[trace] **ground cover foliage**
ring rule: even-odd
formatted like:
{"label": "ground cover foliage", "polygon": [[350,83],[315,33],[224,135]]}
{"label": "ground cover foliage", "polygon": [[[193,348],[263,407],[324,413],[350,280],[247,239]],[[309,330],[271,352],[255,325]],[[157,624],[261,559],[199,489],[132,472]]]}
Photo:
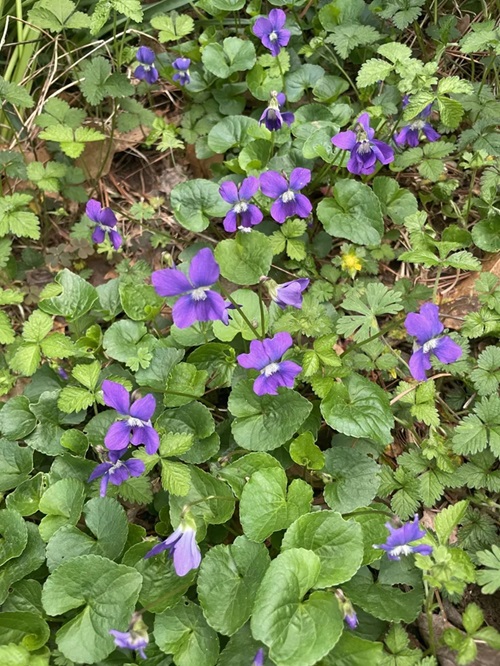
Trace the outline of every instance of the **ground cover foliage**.
{"label": "ground cover foliage", "polygon": [[[495,663],[500,649],[500,617],[494,609],[500,584],[498,521],[500,433],[500,194],[497,3],[411,0],[271,0],[209,0],[142,3],[137,0],[0,0],[0,343],[4,348],[0,363],[0,665],[5,666],[70,666],[74,664],[177,666],[394,666]],[[153,188],[150,175],[170,182],[164,191]]]}

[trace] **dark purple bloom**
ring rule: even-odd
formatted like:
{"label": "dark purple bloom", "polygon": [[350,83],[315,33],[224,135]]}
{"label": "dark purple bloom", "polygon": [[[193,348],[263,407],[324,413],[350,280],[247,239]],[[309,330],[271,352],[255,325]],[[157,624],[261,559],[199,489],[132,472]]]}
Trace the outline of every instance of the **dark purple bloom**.
{"label": "dark purple bloom", "polygon": [[282,309],[284,309],[288,306],[291,306],[301,310],[302,304],[302,292],[308,287],[310,280],[306,278],[301,278],[296,280],[291,281],[278,285],[270,291],[272,300]]}
{"label": "dark purple bloom", "polygon": [[384,165],[394,161],[394,154],[393,150],[389,145],[382,141],[374,139],[374,129],[370,127],[370,118],[368,113],[363,113],[357,120],[357,126],[356,131],[349,130],[339,133],[330,140],[338,148],[345,150],[349,150],[351,154],[347,166],[348,171],[357,175],[361,174],[365,175],[374,173],[377,159]]}
{"label": "dark purple bloom", "polygon": [[132,621],[127,632],[121,632],[113,629],[108,632],[113,636],[116,647],[135,651],[140,655],[142,659],[147,659],[146,655],[144,651],[148,644],[149,640],[147,628],[140,615],[141,614],[134,614]]}
{"label": "dark purple bloom", "polygon": [[343,591],[340,588],[335,591],[335,595],[339,602],[340,608],[344,616],[344,620],[350,629],[354,630],[358,624],[358,620],[357,615],[349,599],[344,595]]}
{"label": "dark purple bloom", "polygon": [[233,206],[224,219],[223,223],[224,229],[228,232],[235,232],[238,228],[238,220],[240,223],[240,229],[244,230],[248,230],[253,226],[258,224],[263,220],[263,215],[260,209],[255,205],[248,202],[255,195],[259,188],[259,180],[253,176],[246,177],[238,188],[234,182],[230,181],[226,181],[221,184],[219,191],[222,198]]}
{"label": "dark purple bloom", "polygon": [[[412,122],[402,128],[398,134],[394,138],[396,144],[402,147],[406,145],[413,147],[418,147],[421,130],[430,143],[439,139],[441,135],[425,120],[430,116],[432,108],[432,102],[422,111],[418,115]],[[405,95],[402,102],[403,109],[409,104],[409,98]]]}
{"label": "dark purple bloom", "polygon": [[130,397],[128,391],[120,384],[106,379],[102,385],[104,401],[106,405],[115,409],[118,413],[126,418],[112,424],[105,437],[105,444],[110,451],[120,451],[127,448],[130,442],[134,445],[144,444],[146,451],[149,455],[155,454],[159,446],[159,436],[150,422],[156,408],[156,401],[153,395],[149,394],[137,400],[130,405]]}
{"label": "dark purple bloom", "polygon": [[252,29],[254,34],[260,39],[262,44],[271,51],[271,53],[275,58],[280,52],[281,48],[287,45],[290,39],[291,33],[284,28],[286,20],[286,15],[284,11],[280,9],[272,9],[267,18],[262,16],[257,19]]}
{"label": "dark purple bloom", "polygon": [[400,528],[394,528],[389,522],[385,524],[390,533],[385,543],[380,545],[375,545],[374,548],[382,549],[386,551],[390,560],[400,560],[401,556],[406,556],[412,553],[418,553],[426,556],[432,553],[432,546],[424,544],[416,545],[411,545],[411,543],[421,539],[426,535],[425,531],[419,529],[419,524],[418,515],[415,514],[413,522],[404,523]]}
{"label": "dark purple bloom", "polygon": [[154,84],[158,79],[159,75],[154,63],[156,56],[153,50],[145,46],[141,46],[136,53],[136,58],[139,63],[134,72],[134,75],[137,79],[144,80],[149,84]]}
{"label": "dark purple bloom", "polygon": [[260,648],[257,652],[252,663],[252,666],[264,666],[264,649]]}
{"label": "dark purple bloom", "polygon": [[184,576],[191,570],[199,567],[201,560],[201,553],[196,541],[196,531],[193,524],[186,522],[182,522],[179,526],[166,540],[155,546],[145,555],[145,560],[167,550],[172,558],[175,570],[178,576]]}
{"label": "dark purple bloom", "polygon": [[175,60],[172,64],[173,67],[176,71],[172,77],[174,81],[178,81],[179,85],[183,86],[190,83],[191,79],[189,69],[191,62],[190,58],[180,57]]}
{"label": "dark purple bloom", "polygon": [[449,364],[455,362],[462,356],[462,348],[448,336],[441,336],[444,326],[439,319],[439,307],[431,303],[426,303],[421,306],[419,313],[409,313],[406,318],[405,325],[408,334],[416,338],[418,346],[410,358],[409,365],[412,377],[419,381],[426,381],[426,371],[431,369],[431,354],[435,355],[442,364]]}
{"label": "dark purple bloom", "polygon": [[123,450],[113,450],[109,452],[109,462],[104,462],[98,465],[93,471],[89,477],[88,481],[91,482],[101,477],[100,492],[100,496],[105,497],[108,484],[110,482],[114,485],[118,486],[131,477],[137,477],[144,473],[145,469],[145,465],[143,461],[134,458],[124,461],[120,460]]}
{"label": "dark purple bloom", "polygon": [[263,340],[253,340],[250,344],[250,352],[246,354],[240,354],[237,358],[239,365],[247,369],[254,369],[261,372],[254,382],[253,389],[258,396],[266,394],[277,395],[277,388],[281,386],[293,388],[295,378],[302,370],[301,366],[291,361],[281,361],[282,356],[293,344],[291,335],[285,331],[277,334],[272,338]]}
{"label": "dark purple bloom", "polygon": [[100,202],[94,199],[90,199],[86,205],[86,215],[97,225],[92,235],[92,241],[99,244],[104,241],[106,233],[108,233],[112,244],[116,251],[122,244],[122,238],[115,228],[117,224],[116,216],[112,210],[108,207],[102,208]]}
{"label": "dark purple bloom", "polygon": [[280,112],[280,106],[284,106],[286,99],[284,93],[271,92],[271,96],[269,104],[260,117],[259,124],[265,124],[266,128],[271,131],[275,131],[280,130],[284,122],[285,123],[290,126],[294,121],[294,114],[290,112]]}
{"label": "dark purple bloom", "polygon": [[173,306],[172,314],[174,323],[178,328],[187,328],[195,322],[221,320],[224,324],[228,324],[228,316],[226,304],[221,295],[209,288],[219,279],[219,267],[210,249],[204,248],[193,257],[189,269],[189,278],[179,269],[164,269],[153,272],[152,277],[152,283],[157,293],[164,297],[181,296]]}
{"label": "dark purple bloom", "polygon": [[68,374],[63,368],[59,366],[57,369],[57,373],[63,380],[67,380],[69,379],[69,375]]}
{"label": "dark purple bloom", "polygon": [[299,193],[311,180],[311,170],[304,168],[296,168],[291,172],[290,179],[290,183],[279,173],[275,171],[268,171],[260,175],[261,191],[268,197],[276,199],[271,208],[271,217],[279,223],[283,223],[289,217],[296,216],[303,218],[308,217],[312,210],[312,205],[308,198],[304,195]]}

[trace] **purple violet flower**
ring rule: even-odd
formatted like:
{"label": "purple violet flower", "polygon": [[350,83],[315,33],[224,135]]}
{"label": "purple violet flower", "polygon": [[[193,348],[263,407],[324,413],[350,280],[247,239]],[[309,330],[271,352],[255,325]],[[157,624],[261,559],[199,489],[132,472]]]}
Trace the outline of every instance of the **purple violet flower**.
{"label": "purple violet flower", "polygon": [[85,212],[89,219],[95,223],[96,227],[92,234],[92,238],[93,242],[99,244],[104,241],[107,232],[111,242],[116,251],[122,245],[122,237],[116,230],[117,220],[113,211],[108,207],[102,208],[100,202],[94,199],[90,199],[87,203]]}
{"label": "purple violet flower", "polygon": [[140,655],[142,659],[146,659],[147,657],[144,651],[149,642],[147,627],[139,614],[134,614],[132,621],[127,632],[121,632],[113,629],[108,632],[113,636],[116,647],[135,651]]}
{"label": "purple violet flower", "polygon": [[401,556],[406,556],[412,553],[418,553],[425,556],[432,554],[432,546],[424,544],[410,546],[411,543],[421,539],[426,535],[425,531],[419,529],[419,522],[418,515],[415,514],[413,522],[404,523],[400,528],[394,528],[388,521],[385,525],[389,530],[390,534],[384,544],[374,545],[373,548],[382,549],[386,551],[390,560],[400,560]]}
{"label": "purple violet flower", "polygon": [[264,124],[269,131],[276,131],[281,129],[284,122],[289,126],[294,122],[294,114],[290,112],[280,112],[280,106],[284,105],[286,101],[286,96],[282,93],[278,93],[272,90],[268,106],[261,115],[259,122],[260,125]]}
{"label": "purple violet flower", "polygon": [[[261,223],[263,216],[261,210],[255,205],[248,202],[255,195],[259,188],[259,180],[253,176],[249,176],[243,180],[239,189],[233,181],[226,181],[222,183],[219,189],[220,196],[228,203],[233,206],[224,219],[223,224],[225,231],[230,232],[235,232],[239,228],[243,231],[249,231],[251,227]],[[241,223],[238,228],[238,221]]]}
{"label": "purple violet flower", "polygon": [[345,150],[349,150],[351,154],[347,166],[348,171],[357,175],[365,175],[371,174],[375,171],[377,159],[384,165],[394,161],[394,151],[387,143],[373,138],[375,133],[374,129],[370,127],[370,118],[368,113],[364,113],[356,120],[357,124],[356,131],[350,130],[338,133],[331,140],[336,147]]}
{"label": "purple violet flower", "polygon": [[253,33],[260,39],[263,46],[270,50],[272,55],[275,57],[280,53],[281,47],[287,46],[291,35],[290,31],[284,29],[286,19],[286,15],[284,11],[280,9],[272,9],[267,17],[262,16],[257,19],[252,29]]}
{"label": "purple violet flower", "polygon": [[281,309],[285,309],[288,305],[298,309],[302,309],[302,292],[308,287],[310,280],[306,278],[300,278],[300,279],[289,281],[270,288],[270,294],[272,299]]}
{"label": "purple violet flower", "polygon": [[224,324],[228,324],[227,306],[221,295],[209,288],[219,279],[219,267],[210,249],[204,248],[193,257],[190,264],[188,277],[180,270],[172,268],[154,271],[152,275],[152,282],[156,292],[161,296],[166,297],[181,296],[173,306],[172,315],[174,323],[178,328],[187,328],[195,322],[221,320]]}
{"label": "purple violet flower", "polygon": [[[427,118],[431,115],[432,103],[427,106],[407,125],[403,127],[394,139],[396,144],[402,147],[406,145],[413,147],[418,146],[420,138],[420,132],[423,132],[429,142],[437,141],[441,135],[427,122]],[[403,109],[409,104],[409,97],[405,95],[402,102]]]}
{"label": "purple violet flower", "polygon": [[185,519],[167,539],[155,546],[145,555],[145,560],[167,550],[169,555],[173,558],[173,563],[177,576],[184,576],[190,571],[199,567],[201,560],[201,553],[196,541],[196,531],[194,523],[191,519]]}
{"label": "purple violet flower", "polygon": [[410,371],[413,378],[419,381],[427,380],[426,371],[432,368],[430,358],[433,353],[442,364],[449,364],[455,362],[462,356],[462,348],[448,336],[441,336],[444,326],[439,319],[439,307],[431,303],[426,303],[421,306],[419,313],[409,313],[406,318],[405,325],[408,334],[416,338],[418,347],[411,356],[409,363]]}
{"label": "purple violet flower", "polygon": [[67,372],[60,366],[57,369],[57,374],[64,380],[68,380],[69,378],[69,376]]}
{"label": "purple violet flower", "polygon": [[358,620],[356,612],[352,609],[351,611],[346,613],[344,617],[344,620],[350,629],[353,630],[358,626]]}
{"label": "purple violet flower", "polygon": [[177,71],[173,74],[172,78],[174,81],[178,81],[179,85],[183,86],[189,84],[191,80],[189,69],[191,62],[190,58],[180,57],[175,60],[172,64],[173,68]]}
{"label": "purple violet flower", "polygon": [[311,170],[304,168],[296,168],[291,172],[289,184],[284,176],[275,171],[268,171],[260,175],[260,181],[261,191],[267,196],[276,200],[271,207],[271,217],[278,223],[284,223],[287,218],[294,216],[302,218],[308,217],[312,210],[312,205],[308,198],[299,192],[302,189],[311,181]]}
{"label": "purple violet flower", "polygon": [[118,486],[131,477],[138,477],[145,472],[145,465],[143,461],[133,458],[125,461],[119,460],[124,450],[110,450],[108,457],[110,462],[104,462],[96,466],[87,481],[91,482],[101,477],[100,492],[100,497],[105,497],[109,481],[114,485]]}
{"label": "purple violet flower", "polygon": [[120,451],[128,447],[129,442],[136,446],[144,443],[147,454],[152,455],[156,452],[159,446],[159,435],[150,422],[156,408],[156,401],[153,395],[149,394],[135,401],[130,406],[130,397],[128,392],[121,384],[105,379],[102,384],[104,403],[126,418],[115,422],[110,427],[105,437],[105,445],[111,451]]}
{"label": "purple violet flower", "polygon": [[260,372],[253,385],[254,392],[260,396],[265,394],[277,395],[277,388],[281,386],[293,388],[295,377],[302,371],[302,367],[291,361],[281,361],[282,356],[293,344],[291,335],[286,332],[280,332],[270,339],[250,341],[250,352],[246,354],[241,354],[236,358],[240,366],[247,369],[254,369]]}
{"label": "purple violet flower", "polygon": [[156,56],[153,50],[145,46],[141,46],[136,53],[136,58],[139,63],[134,72],[135,78],[146,81],[150,85],[155,83],[159,77],[158,71],[154,64]]}
{"label": "purple violet flower", "polygon": [[264,649],[260,647],[256,654],[252,663],[252,666],[264,666]]}

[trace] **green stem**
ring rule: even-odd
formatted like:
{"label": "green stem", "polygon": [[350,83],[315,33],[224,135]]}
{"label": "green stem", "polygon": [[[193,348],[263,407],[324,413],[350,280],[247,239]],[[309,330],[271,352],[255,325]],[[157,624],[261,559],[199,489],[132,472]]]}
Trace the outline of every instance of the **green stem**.
{"label": "green stem", "polygon": [[341,358],[348,354],[352,351],[361,347],[370,342],[379,338],[391,330],[396,327],[399,322],[394,320],[389,323],[383,327],[375,334],[371,336],[365,340],[351,345],[345,350],[341,357]]}
{"label": "green stem", "polygon": [[243,311],[242,307],[237,303],[235,301],[229,293],[221,286],[221,291],[223,294],[238,311],[243,320],[251,331],[253,335],[257,338],[262,340],[264,336],[261,336],[256,329],[257,327],[252,324],[252,323]]}
{"label": "green stem", "polygon": [[266,333],[265,310],[263,299],[262,290],[262,283],[260,283],[259,286],[258,297],[259,295],[259,302],[261,322],[261,331],[262,339],[265,337]]}
{"label": "green stem", "polygon": [[427,594],[425,606],[428,626],[429,636],[429,645],[432,655],[436,658],[436,639],[434,629],[432,608],[434,599],[434,588],[431,587]]}

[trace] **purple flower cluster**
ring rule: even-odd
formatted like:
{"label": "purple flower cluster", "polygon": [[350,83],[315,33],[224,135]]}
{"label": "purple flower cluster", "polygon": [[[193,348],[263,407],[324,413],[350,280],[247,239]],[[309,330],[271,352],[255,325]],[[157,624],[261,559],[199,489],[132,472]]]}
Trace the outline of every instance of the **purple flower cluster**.
{"label": "purple flower cluster", "polygon": [[281,48],[288,45],[291,35],[290,31],[286,30],[284,27],[286,20],[286,15],[284,11],[280,9],[272,9],[267,17],[258,17],[252,29],[254,34],[261,40],[261,42],[271,53],[275,57],[279,55]]}
{"label": "purple flower cluster", "polygon": [[432,552],[432,546],[424,544],[412,545],[415,541],[421,540],[426,534],[425,530],[419,530],[419,523],[418,516],[416,513],[412,522],[404,523],[400,528],[394,528],[389,522],[385,524],[390,533],[385,543],[372,546],[375,548],[385,550],[390,560],[400,560],[402,556],[407,556],[415,552],[428,557]]}
{"label": "purple flower cluster", "polygon": [[277,395],[277,390],[279,386],[293,388],[295,377],[302,371],[302,367],[292,361],[282,361],[282,356],[293,344],[291,335],[285,331],[277,334],[272,338],[263,340],[253,340],[250,344],[250,352],[246,354],[241,354],[236,358],[240,366],[247,369],[254,369],[259,371],[259,376],[254,380],[253,391],[260,396],[267,394],[272,395]]}
{"label": "purple flower cluster", "polygon": [[180,57],[175,60],[172,64],[174,70],[176,70],[172,77],[173,80],[178,82],[182,86],[189,84],[191,80],[189,69],[191,62],[190,58]]}
{"label": "purple flower cluster", "polygon": [[156,68],[154,64],[156,56],[153,50],[145,46],[141,46],[136,53],[136,58],[139,63],[134,72],[135,78],[146,81],[150,85],[154,84],[159,78],[158,70]]}
{"label": "purple flower cluster", "polygon": [[256,205],[249,203],[250,199],[256,194],[259,188],[259,181],[256,177],[250,176],[243,180],[239,189],[233,181],[226,181],[222,183],[219,189],[219,193],[224,200],[232,205],[231,209],[224,218],[223,223],[224,229],[228,232],[234,232],[238,230],[247,231],[262,221],[263,215],[261,211]]}
{"label": "purple flower cluster", "polygon": [[94,469],[89,478],[89,483],[101,477],[100,494],[104,498],[109,483],[118,486],[131,477],[139,477],[146,469],[143,461],[134,459],[122,460],[122,457],[126,452],[130,443],[136,446],[144,443],[146,451],[149,455],[155,454],[159,446],[159,435],[150,422],[156,407],[156,401],[153,395],[148,394],[130,404],[130,396],[128,392],[121,384],[106,379],[102,385],[104,401],[106,405],[115,409],[122,418],[111,425],[104,439],[105,444],[109,451],[108,460],[101,463]]}
{"label": "purple flower cluster", "polygon": [[260,179],[250,176],[243,180],[239,188],[231,181],[225,181],[219,188],[220,195],[226,202],[231,204],[232,208],[227,214],[223,222],[224,229],[229,232],[238,230],[247,231],[262,221],[263,215],[260,209],[255,205],[248,202],[257,193],[259,186],[263,194],[275,200],[271,207],[270,216],[277,222],[281,224],[287,219],[294,216],[305,218],[309,216],[312,210],[312,205],[309,199],[299,192],[311,181],[311,170],[303,168],[296,168],[291,172],[289,181],[281,174],[272,170],[261,174]]}
{"label": "purple flower cluster", "polygon": [[219,320],[228,325],[227,305],[221,295],[210,288],[218,281],[220,273],[219,267],[210,249],[204,248],[192,258],[189,269],[189,277],[178,269],[172,268],[155,271],[152,275],[152,283],[157,293],[163,297],[181,296],[173,306],[172,315],[174,323],[178,328],[186,328],[197,322],[214,321]]}
{"label": "purple flower cluster", "polygon": [[[422,132],[430,143],[436,141],[442,136],[429,124],[428,119],[432,110],[432,104],[429,104],[412,122],[402,128],[398,134],[394,138],[396,144],[403,148],[406,145],[413,147],[418,146],[420,139],[420,133]],[[402,104],[403,108],[407,106],[409,102],[408,96],[404,96]]]}
{"label": "purple flower cluster", "polygon": [[371,174],[375,171],[377,159],[383,166],[394,160],[394,150],[386,143],[374,138],[375,130],[370,127],[370,118],[368,113],[364,113],[356,120],[357,124],[356,131],[350,130],[338,133],[331,140],[334,146],[341,149],[350,151],[350,156],[347,166],[348,171],[357,175],[366,175]]}
{"label": "purple flower cluster", "polygon": [[87,202],[85,211],[88,218],[95,223],[96,226],[92,234],[92,241],[98,244],[103,243],[107,233],[115,250],[116,250],[122,245],[122,237],[116,230],[117,220],[113,211],[108,207],[101,207],[100,202],[94,199],[91,199]]}
{"label": "purple flower cluster", "polygon": [[196,531],[194,521],[187,516],[177,528],[166,540],[155,546],[145,555],[145,560],[166,551],[172,557],[175,570],[178,576],[184,576],[190,571],[199,567],[201,560],[201,553],[196,541]]}
{"label": "purple flower cluster", "polygon": [[426,371],[431,369],[431,355],[435,355],[442,364],[449,364],[455,362],[462,356],[462,348],[448,336],[441,336],[444,326],[439,319],[439,307],[431,303],[426,303],[421,306],[419,313],[411,313],[406,316],[405,325],[408,334],[415,337],[418,346],[411,356],[409,363],[410,371],[413,378],[419,381],[425,381],[427,377]]}
{"label": "purple flower cluster", "polygon": [[279,131],[284,123],[290,126],[294,121],[294,114],[290,112],[281,112],[279,107],[284,105],[286,101],[286,96],[282,93],[277,93],[276,91],[272,91],[268,105],[262,114],[259,121],[260,125],[264,124],[269,131]]}

